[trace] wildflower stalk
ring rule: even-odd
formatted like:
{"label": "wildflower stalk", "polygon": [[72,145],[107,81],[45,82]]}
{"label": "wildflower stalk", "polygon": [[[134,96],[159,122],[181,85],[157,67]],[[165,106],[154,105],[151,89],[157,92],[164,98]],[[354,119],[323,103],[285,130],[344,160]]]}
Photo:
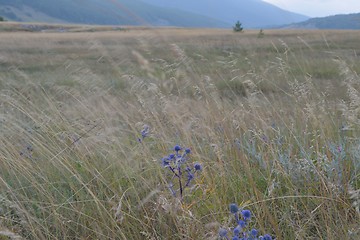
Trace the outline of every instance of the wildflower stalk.
{"label": "wildflower stalk", "polygon": [[181,171],[179,167],[178,170],[179,174],[175,172],[174,167],[173,169],[170,165],[169,168],[174,175],[174,176],[178,178],[180,193],[180,197],[182,201],[183,195],[183,190],[181,178]]}
{"label": "wildflower stalk", "polygon": [[[189,148],[183,149],[177,144],[174,148],[175,154],[173,153],[163,158],[162,159],[162,167],[169,169],[173,176],[169,182],[169,188],[173,195],[176,196],[176,190],[173,189],[172,180],[177,177],[178,183],[178,190],[180,193],[180,200],[182,201],[184,196],[184,192],[185,188],[190,186],[191,182],[194,177],[195,172],[201,171],[202,167],[199,163],[195,163],[191,168],[188,162],[191,151]],[[187,178],[185,181],[183,174],[187,172]],[[181,154],[182,149],[183,153]]]}

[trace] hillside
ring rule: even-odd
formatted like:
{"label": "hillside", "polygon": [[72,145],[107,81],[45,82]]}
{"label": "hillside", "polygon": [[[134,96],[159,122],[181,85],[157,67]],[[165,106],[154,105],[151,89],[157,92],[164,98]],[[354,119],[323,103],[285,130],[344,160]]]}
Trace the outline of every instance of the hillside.
{"label": "hillside", "polygon": [[286,28],[295,28],[316,29],[352,29],[356,30],[360,29],[360,13],[357,13],[353,14],[344,14],[325,17],[319,18],[312,18],[306,21],[286,26]]}
{"label": "hillside", "polygon": [[47,22],[56,23],[76,23],[87,24],[110,25],[120,24],[123,25],[144,25],[165,26],[169,25],[173,26],[194,27],[226,27],[226,24],[218,20],[192,13],[171,9],[166,9],[148,4],[137,0],[106,1],[92,0],[63,0],[59,1],[39,0],[34,0],[30,1],[24,0],[2,0],[0,3],[0,16],[4,16],[7,20],[18,21]]}
{"label": "hillside", "polygon": [[158,0],[66,0],[59,1],[39,0],[26,1],[28,0],[0,0],[0,16],[4,16],[7,20],[27,22],[74,23],[108,25],[142,25],[165,26],[198,27],[231,27],[235,21],[240,20],[245,27],[262,27],[288,24],[305,20],[308,17],[286,11],[259,0],[246,0],[242,1],[232,0],[225,0],[221,1],[213,0],[176,0],[172,1]]}
{"label": "hillside", "polygon": [[271,4],[258,0],[224,0],[220,1],[216,0],[171,0],[173,1],[165,0],[143,0],[144,2],[153,4],[161,7],[174,8],[199,14],[217,19],[220,19],[230,25],[233,25],[238,19],[246,28],[275,26],[293,23],[307,20],[308,17],[281,9]]}

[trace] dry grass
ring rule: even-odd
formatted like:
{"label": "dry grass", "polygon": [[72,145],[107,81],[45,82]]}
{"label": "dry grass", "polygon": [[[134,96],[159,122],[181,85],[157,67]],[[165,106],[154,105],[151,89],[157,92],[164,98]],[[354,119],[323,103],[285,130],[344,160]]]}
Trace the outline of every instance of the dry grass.
{"label": "dry grass", "polygon": [[[125,31],[104,31],[68,33],[42,33],[8,32],[0,34],[0,145],[0,215],[3,234],[32,239],[215,239],[219,226],[226,226],[229,218],[227,206],[234,201],[255,213],[251,225],[280,239],[358,239],[360,230],[356,194],[360,186],[359,175],[360,166],[359,117],[360,101],[358,67],[359,31],[265,31],[265,38],[257,38],[258,31],[247,31],[243,34],[235,34],[228,30],[165,29],[129,29]],[[192,147],[192,160],[203,163],[204,171],[192,190],[187,192],[183,203],[179,204],[167,190],[159,160],[176,144]],[[137,140],[144,123],[150,126],[150,135],[141,144]]]}

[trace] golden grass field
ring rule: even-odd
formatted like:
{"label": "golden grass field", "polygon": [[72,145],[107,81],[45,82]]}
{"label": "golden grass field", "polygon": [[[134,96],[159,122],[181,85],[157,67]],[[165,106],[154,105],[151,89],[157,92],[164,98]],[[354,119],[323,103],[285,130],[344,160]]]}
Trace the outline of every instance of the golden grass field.
{"label": "golden grass field", "polygon": [[[135,27],[68,26],[56,26],[42,32],[25,31],[21,25],[13,23],[1,23],[0,31],[0,239],[218,239],[219,228],[233,229],[228,205],[235,202],[242,208],[251,210],[253,216],[248,227],[258,229],[261,234],[269,233],[275,239],[360,239],[360,142],[359,138],[360,108],[360,31],[266,30],[261,38],[257,30],[247,30],[240,34],[224,29],[196,29]],[[191,187],[185,189],[183,200],[172,196],[167,186],[166,170],[161,165],[161,158],[169,154],[176,144],[191,148],[190,163],[200,162],[203,168],[193,181]],[[141,132],[145,125],[149,126],[149,134],[140,142]]]}

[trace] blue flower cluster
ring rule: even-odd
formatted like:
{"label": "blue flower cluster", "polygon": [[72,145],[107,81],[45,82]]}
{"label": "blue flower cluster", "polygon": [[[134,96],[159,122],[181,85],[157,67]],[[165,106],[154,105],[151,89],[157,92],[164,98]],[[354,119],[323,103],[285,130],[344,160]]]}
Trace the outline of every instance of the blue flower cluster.
{"label": "blue flower cluster", "polygon": [[[190,165],[188,159],[189,161],[189,156],[192,151],[188,148],[183,148],[177,145],[173,148],[174,152],[163,158],[162,157],[161,163],[163,167],[169,170],[170,176],[168,186],[172,194],[176,197],[178,192],[180,192],[180,197],[182,200],[184,189],[190,186],[192,181],[195,177],[195,173],[202,171],[202,165],[198,163],[193,164],[195,165]],[[177,190],[174,187],[174,181],[178,186]]]}
{"label": "blue flower cluster", "polygon": [[148,136],[150,131],[150,127],[149,126],[145,124],[143,127],[143,128],[140,133],[141,133],[141,138],[138,138],[138,140],[140,143]]}
{"label": "blue flower cluster", "polygon": [[234,215],[237,225],[233,228],[232,232],[232,236],[230,239],[228,236],[228,230],[224,228],[220,228],[219,233],[220,238],[222,239],[224,238],[228,240],[232,239],[233,240],[270,240],[274,239],[269,234],[265,234],[264,236],[258,236],[258,230],[254,229],[250,230],[246,230],[247,227],[252,215],[250,210],[240,210],[238,206],[236,204],[232,203],[231,205],[230,203],[230,212]]}

